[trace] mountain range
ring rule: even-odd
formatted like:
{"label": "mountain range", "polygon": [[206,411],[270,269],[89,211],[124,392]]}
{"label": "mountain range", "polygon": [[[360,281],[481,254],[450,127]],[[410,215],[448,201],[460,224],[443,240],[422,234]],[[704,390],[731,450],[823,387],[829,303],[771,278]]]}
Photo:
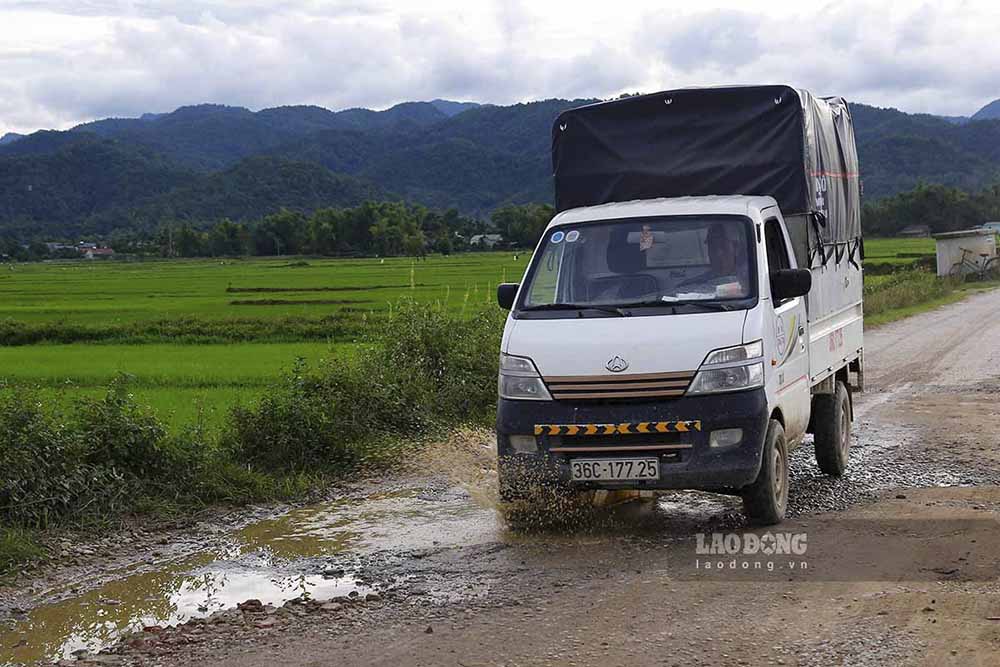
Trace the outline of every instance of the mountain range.
{"label": "mountain range", "polygon": [[[316,106],[284,106],[254,112],[245,108],[212,104],[182,107],[172,112],[92,121],[67,130],[0,137],[0,233],[25,238],[63,238],[85,233],[106,234],[114,230],[147,231],[176,220],[207,224],[226,217],[236,220],[254,219],[283,207],[307,211],[324,206],[352,206],[369,199],[401,199],[484,217],[503,203],[551,202],[549,147],[551,122],[563,109],[595,101],[554,99],[504,106],[438,100],[402,103],[386,110],[351,109],[335,112]],[[873,200],[913,188],[918,182],[937,183],[972,190],[992,184],[1000,174],[1000,99],[968,118],[947,118],[858,104],[852,104],[866,200]]]}

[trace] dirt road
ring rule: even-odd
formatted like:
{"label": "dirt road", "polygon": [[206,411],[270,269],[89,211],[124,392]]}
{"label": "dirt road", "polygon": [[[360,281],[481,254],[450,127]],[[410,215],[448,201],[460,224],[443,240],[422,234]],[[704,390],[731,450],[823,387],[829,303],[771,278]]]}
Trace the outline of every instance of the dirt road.
{"label": "dirt road", "polygon": [[[834,481],[821,476],[806,445],[794,454],[790,520],[767,531],[744,526],[736,500],[722,496],[683,493],[609,509],[580,509],[569,525],[537,526],[552,515],[514,516],[521,529],[513,530],[490,503],[489,434],[463,434],[415,467],[437,471],[350,493],[341,500],[256,523],[219,539],[230,547],[229,555],[170,555],[170,544],[160,547],[170,565],[131,577],[30,611],[1,641],[23,640],[22,653],[9,649],[0,660],[39,657],[23,648],[45,643],[47,657],[68,657],[74,646],[109,647],[105,653],[79,655],[111,664],[322,665],[943,665],[997,665],[1000,661],[1000,362],[1000,290],[867,333],[868,392],[857,400],[854,449],[847,479]],[[112,627],[98,644],[81,640],[93,627]],[[771,551],[751,553],[749,534],[762,538]],[[73,620],[104,608],[105,614],[87,622]],[[724,553],[705,553],[717,539]],[[119,597],[103,607],[100,595]],[[262,602],[232,606],[255,596]]]}

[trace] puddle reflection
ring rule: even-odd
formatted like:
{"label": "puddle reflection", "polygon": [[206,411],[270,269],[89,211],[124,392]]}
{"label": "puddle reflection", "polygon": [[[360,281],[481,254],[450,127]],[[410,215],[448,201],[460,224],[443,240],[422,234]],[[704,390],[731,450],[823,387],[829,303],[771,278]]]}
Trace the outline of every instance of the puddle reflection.
{"label": "puddle reflection", "polygon": [[690,535],[690,530],[710,517],[726,517],[737,511],[738,501],[718,495],[685,493],[671,494],[656,500],[588,510],[589,525],[570,524],[513,528],[495,507],[477,504],[460,490],[429,493],[426,489],[412,488],[296,509],[278,518],[261,521],[233,533],[229,544],[222,551],[204,552],[148,572],[132,574],[65,601],[39,607],[10,627],[0,627],[0,665],[66,658],[79,649],[97,650],[110,644],[124,634],[151,625],[173,625],[231,607],[252,597],[276,606],[304,594],[319,600],[366,590],[351,576],[335,579],[295,571],[295,562],[301,558],[485,544],[494,542],[575,544],[613,538],[622,534],[667,533]]}

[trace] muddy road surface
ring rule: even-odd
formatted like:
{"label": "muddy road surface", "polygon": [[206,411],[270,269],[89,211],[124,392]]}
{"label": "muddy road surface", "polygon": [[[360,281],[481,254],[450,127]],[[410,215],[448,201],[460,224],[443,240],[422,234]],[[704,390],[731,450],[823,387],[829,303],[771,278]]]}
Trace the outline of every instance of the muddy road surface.
{"label": "muddy road surface", "polygon": [[794,452],[790,518],[780,526],[762,530],[744,525],[737,498],[699,493],[675,493],[618,505],[523,506],[504,513],[496,507],[490,433],[463,432],[413,461],[413,472],[390,481],[360,484],[327,503],[281,511],[268,508],[174,533],[118,535],[92,545],[67,545],[67,559],[0,591],[0,664],[48,661],[65,664],[252,665],[998,665],[1000,660],[1000,290],[872,331],[866,337],[868,393],[858,397],[851,464],[846,478],[832,481],[818,473],[809,443]]}

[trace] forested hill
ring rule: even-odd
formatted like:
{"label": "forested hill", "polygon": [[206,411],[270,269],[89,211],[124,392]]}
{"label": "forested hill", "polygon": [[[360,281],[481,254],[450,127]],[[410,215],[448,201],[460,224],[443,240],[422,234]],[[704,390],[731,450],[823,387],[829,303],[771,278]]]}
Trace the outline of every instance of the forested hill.
{"label": "forested hill", "polygon": [[[25,239],[108,232],[114,229],[150,230],[176,220],[207,224],[226,217],[239,221],[259,217],[282,208],[306,211],[322,206],[351,206],[366,198],[400,199],[481,217],[505,203],[550,202],[549,138],[552,121],[562,109],[593,101],[554,99],[505,107],[441,101],[403,103],[385,111],[352,109],[336,112],[314,106],[289,106],[257,111],[221,105],[186,106],[167,114],[146,114],[139,118],[98,120],[64,132],[42,131],[24,137],[12,135],[0,143],[0,233]],[[924,181],[974,190],[995,183],[1000,170],[1000,119],[975,120],[991,114],[986,108],[967,123],[857,104],[853,107],[866,199],[872,201],[909,189]]]}

